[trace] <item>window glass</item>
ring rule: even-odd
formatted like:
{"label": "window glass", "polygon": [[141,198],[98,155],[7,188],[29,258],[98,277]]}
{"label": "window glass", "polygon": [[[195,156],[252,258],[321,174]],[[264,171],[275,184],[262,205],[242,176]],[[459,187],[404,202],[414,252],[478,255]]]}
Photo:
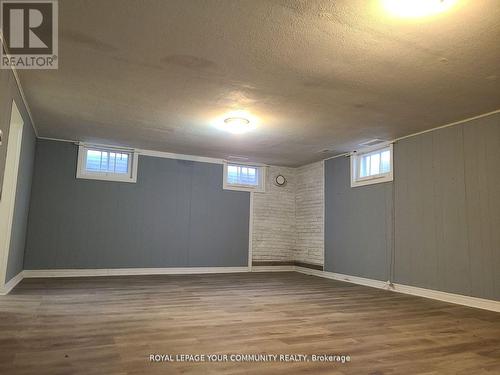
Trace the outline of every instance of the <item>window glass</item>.
{"label": "window glass", "polygon": [[79,146],[79,152],[77,170],[77,178],[127,182],[136,182],[137,176],[138,153],[133,150],[113,148],[113,147],[82,145]]}
{"label": "window glass", "polygon": [[390,150],[386,150],[381,153],[381,173],[385,173],[390,172],[391,168],[390,159]]}
{"label": "window glass", "polygon": [[226,163],[223,170],[225,171],[223,185],[224,189],[248,191],[264,191],[264,167],[241,164],[232,164]]}
{"label": "window glass", "polygon": [[351,186],[360,186],[379,182],[392,181],[392,145],[378,150],[362,153],[358,153],[351,156]]}
{"label": "window glass", "polygon": [[258,186],[259,184],[258,174],[257,167],[253,167],[237,165],[227,165],[227,183],[235,185],[245,185]]}
{"label": "window glass", "polygon": [[129,162],[129,154],[125,153],[116,152],[112,152],[100,150],[88,149],[86,155],[86,165],[85,169],[90,172],[104,172],[124,174],[128,174]]}

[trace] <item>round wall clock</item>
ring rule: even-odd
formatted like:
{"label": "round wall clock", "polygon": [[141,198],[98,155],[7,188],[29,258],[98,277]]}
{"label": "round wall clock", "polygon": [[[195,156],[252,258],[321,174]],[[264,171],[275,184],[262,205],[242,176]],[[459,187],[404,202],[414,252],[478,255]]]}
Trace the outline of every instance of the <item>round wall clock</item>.
{"label": "round wall clock", "polygon": [[285,185],[287,181],[285,177],[284,176],[280,174],[275,177],[275,182],[277,186],[283,186]]}

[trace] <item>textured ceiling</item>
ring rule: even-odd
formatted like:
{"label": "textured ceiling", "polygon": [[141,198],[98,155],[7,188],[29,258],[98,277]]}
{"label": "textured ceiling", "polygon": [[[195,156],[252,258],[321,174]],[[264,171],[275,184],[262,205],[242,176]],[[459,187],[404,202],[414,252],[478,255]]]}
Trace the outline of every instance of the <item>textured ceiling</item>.
{"label": "textured ceiling", "polygon": [[[163,151],[217,157],[239,156],[271,164],[296,166],[354,149],[359,143],[374,138],[391,139],[500,108],[500,0],[462,0],[450,11],[431,18],[412,20],[394,18],[381,11],[380,1],[356,0],[335,1],[175,0],[92,0],[59,0],[59,69],[55,71],[19,71],[23,86],[41,136],[124,145]],[[261,120],[256,130],[244,135],[227,134],[213,127],[212,121],[229,110],[247,110]]]}

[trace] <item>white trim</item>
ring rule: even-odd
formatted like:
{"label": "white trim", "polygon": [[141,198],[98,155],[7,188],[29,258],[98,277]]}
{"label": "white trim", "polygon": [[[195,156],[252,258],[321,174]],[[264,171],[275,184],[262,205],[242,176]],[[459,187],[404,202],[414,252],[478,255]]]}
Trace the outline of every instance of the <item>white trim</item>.
{"label": "white trim", "polygon": [[449,123],[439,126],[426,130],[400,137],[393,140],[392,143],[408,138],[434,131],[453,126],[458,125],[475,120],[485,117],[500,113],[500,109],[498,109],[493,111],[482,114],[464,119]]}
{"label": "white trim", "polygon": [[80,142],[76,142],[79,146],[83,146],[87,148],[94,148],[110,150],[114,150],[130,152],[137,152],[134,148],[122,146],[111,145],[107,145],[96,143]]}
{"label": "white trim", "polygon": [[67,139],[50,137],[40,136],[38,136],[37,139],[44,140],[55,141],[69,143],[73,143],[77,145],[84,142],[79,142],[81,141]]}
{"label": "white trim", "polygon": [[325,161],[342,157],[349,157],[351,154],[351,152],[346,152],[339,154],[320,160],[324,162]]}
{"label": "white trim", "polygon": [[500,312],[500,301],[491,300],[434,290],[399,284],[392,284],[388,282],[341,274],[325,271],[313,270],[301,267],[297,267],[294,269],[298,272],[310,275],[366,286],[406,294],[422,297],[465,306],[493,311]]}
{"label": "white trim", "polygon": [[[212,163],[223,164],[225,160],[221,159],[198,156],[188,155],[141,149],[137,149],[140,155],[160,157],[183,160],[188,160]],[[404,139],[420,135],[426,133],[457,125],[489,116],[500,113],[500,109],[498,109],[493,111],[442,125],[426,130],[393,139],[387,142],[392,144]],[[309,162],[303,165],[300,165],[295,168],[301,167],[321,161],[324,161],[341,157],[347,157],[351,155],[351,152],[346,152],[335,155],[313,162]],[[78,141],[74,140],[38,136],[38,133],[36,138],[41,139],[65,142],[78,143]],[[233,160],[229,159],[228,161],[237,163],[239,162],[248,163],[254,165],[267,166],[268,164],[251,163],[246,160]],[[28,109],[27,103],[25,103],[26,108]],[[34,127],[34,123],[32,119],[33,128]]]}
{"label": "white trim", "polygon": [[143,149],[126,146],[121,146],[88,142],[79,141],[75,140],[58,138],[38,136],[37,138],[43,140],[57,141],[61,142],[72,143],[79,145],[81,144],[107,148],[116,148],[134,150],[140,155],[154,157],[171,159],[192,161],[209,163],[216,164],[223,164],[225,160],[218,158],[214,158],[199,156],[184,154],[180,154],[160,151]]}
{"label": "white trim", "polygon": [[253,272],[292,272],[296,270],[296,267],[292,265],[288,265],[284,266],[253,266],[251,270]]}
{"label": "white trim", "polygon": [[[252,193],[255,192],[257,193],[262,192],[266,192],[263,190],[258,189],[260,188],[253,188],[244,186],[232,185],[227,185],[222,187],[225,190],[236,191],[240,191]],[[225,184],[224,180],[223,182],[223,186]]]}
{"label": "white trim", "polygon": [[157,151],[141,149],[137,149],[137,152],[141,155],[155,157],[172,159],[192,161],[202,162],[216,164],[222,164],[224,163],[223,159],[214,158],[199,156],[183,154],[179,154],[166,152]]}
{"label": "white trim", "polygon": [[242,266],[244,267],[196,267],[162,268],[130,268],[108,269],[60,269],[38,270],[24,270],[23,275],[24,278],[42,278],[65,277],[85,277],[108,276],[144,275],[161,275],[200,274],[223,273],[236,273],[247,272],[249,271],[248,267]]}
{"label": "white trim", "polygon": [[324,268],[325,258],[325,239],[326,217],[326,165],[325,160],[321,161],[322,165],[322,177],[323,181],[322,198],[322,213],[323,215],[321,224],[322,226],[321,231],[322,229],[322,241],[321,239],[322,247],[321,251],[322,253],[322,260],[321,264]]}
{"label": "white trim", "polygon": [[[76,178],[81,179],[87,179],[120,182],[136,183],[137,179],[138,157],[138,153],[131,149],[126,148],[110,147],[86,144],[80,143],[78,150],[78,160],[77,165]],[[89,150],[110,151],[108,152],[117,151],[128,154],[128,174],[123,174],[108,172],[90,172],[85,169],[86,161],[86,155]]]}
{"label": "white trim", "polygon": [[321,277],[341,281],[343,281],[360,285],[382,289],[387,289],[388,283],[383,281],[376,280],[359,277],[330,272],[301,267],[297,266],[295,271],[302,273]]}
{"label": "white trim", "polygon": [[[493,111],[460,120],[442,125],[429,129],[407,135],[393,139],[387,143],[395,143],[398,141],[408,138],[431,132],[445,128],[450,127],[486,117],[496,114],[500,113],[500,109],[498,109]],[[345,156],[349,156],[353,153],[349,152],[346,152],[339,154],[321,160],[325,161]]]}
{"label": "white trim", "polygon": [[[300,273],[354,284],[437,300],[460,305],[492,311],[500,312],[500,301],[491,300],[455,294],[399,284],[391,284],[387,282],[342,274],[295,266],[256,266],[251,268],[251,272],[286,272],[295,271]],[[250,271],[249,267],[189,267],[185,268],[142,268],[120,269],[71,269],[49,270],[24,270],[9,281],[0,291],[0,296],[8,293],[24,278],[92,277],[105,276],[150,275],[180,275],[226,273],[241,273]]]}
{"label": "white trim", "polygon": [[4,286],[7,271],[7,267],[10,249],[11,238],[16,196],[19,166],[20,162],[23,133],[24,121],[15,101],[11,100],[11,105],[8,140],[3,183],[0,204],[0,287]]}
{"label": "white trim", "polygon": [[248,251],[248,266],[250,271],[252,270],[253,256],[253,221],[254,215],[253,211],[254,207],[254,196],[253,192],[250,192],[249,213],[249,230]]}
{"label": "white trim", "polygon": [[[389,144],[385,143],[383,146],[379,146],[367,149],[361,152],[352,153],[350,157],[350,161],[351,187],[356,187],[363,186],[380,183],[393,181],[393,172],[394,168],[393,161],[393,143]],[[360,168],[361,158],[366,155],[375,154],[385,150],[389,148],[390,156],[390,171],[385,173],[378,174],[365,177],[358,177]]]}
{"label": "white trim", "polygon": [[240,160],[222,159],[223,163],[233,164],[240,165],[246,165],[256,167],[269,167],[270,165],[265,163],[253,162],[250,160]]}
{"label": "white trim", "polygon": [[500,301],[486,299],[468,296],[445,292],[400,284],[392,284],[388,289],[400,293],[423,297],[442,301],[466,306],[471,307],[500,312]]}
{"label": "white trim", "polygon": [[0,288],[0,295],[5,295],[9,294],[14,287],[18,285],[17,284],[23,280],[23,271],[19,273],[7,282],[4,286]]}
{"label": "white trim", "polygon": [[392,141],[385,141],[380,143],[373,146],[362,146],[355,151],[351,152],[350,155],[362,155],[371,153],[375,153],[376,151],[381,150],[385,148],[391,147],[393,143]]}
{"label": "white trim", "polygon": [[[18,89],[25,108],[31,123],[34,132],[36,137],[38,137],[39,133],[34,121],[33,118],[30,107],[28,104],[24,91],[22,87],[20,79],[16,69],[14,66],[10,65],[11,70],[14,76],[16,83]],[[0,48],[4,48],[7,54],[8,54],[8,49],[6,45],[4,44],[4,40],[2,31],[0,29],[0,41],[1,45]]]}

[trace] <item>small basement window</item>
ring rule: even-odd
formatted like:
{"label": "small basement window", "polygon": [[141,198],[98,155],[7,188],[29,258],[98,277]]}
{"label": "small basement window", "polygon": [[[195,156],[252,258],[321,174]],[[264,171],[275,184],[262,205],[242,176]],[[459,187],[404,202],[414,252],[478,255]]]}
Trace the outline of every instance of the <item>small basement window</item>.
{"label": "small basement window", "polygon": [[229,163],[224,163],[224,175],[223,188],[230,190],[257,191],[261,192],[264,191],[265,175],[265,171],[264,167],[260,166],[249,165]]}
{"label": "small basement window", "polygon": [[138,155],[135,151],[128,149],[87,145],[79,145],[77,173],[76,178],[124,182],[130,182],[135,183],[137,178],[137,173]]}
{"label": "small basement window", "polygon": [[391,143],[391,145],[369,151],[356,153],[351,156],[351,187],[363,186],[366,185],[391,181],[393,180],[393,148]]}

